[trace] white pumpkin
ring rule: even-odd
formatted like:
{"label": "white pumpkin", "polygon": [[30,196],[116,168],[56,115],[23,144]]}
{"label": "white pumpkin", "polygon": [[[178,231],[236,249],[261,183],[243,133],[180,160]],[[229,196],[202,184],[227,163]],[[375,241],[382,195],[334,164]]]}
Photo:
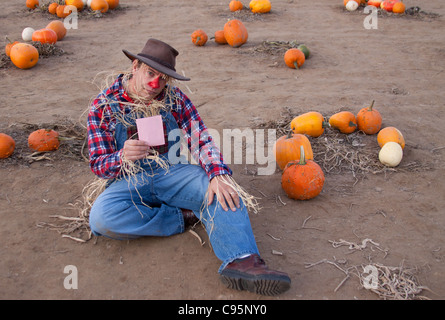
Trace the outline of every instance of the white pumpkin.
{"label": "white pumpkin", "polygon": [[32,34],[33,34],[35,30],[34,29],[30,27],[26,27],[22,32],[22,39],[25,41],[31,41],[32,39]]}
{"label": "white pumpkin", "polygon": [[356,1],[352,1],[352,0],[347,2],[346,6],[345,6],[348,11],[355,11],[358,7],[358,3]]}
{"label": "white pumpkin", "polygon": [[401,161],[403,157],[403,152],[402,148],[399,143],[393,142],[387,142],[381,149],[379,153],[379,158],[380,162],[386,166],[392,167],[396,167]]}

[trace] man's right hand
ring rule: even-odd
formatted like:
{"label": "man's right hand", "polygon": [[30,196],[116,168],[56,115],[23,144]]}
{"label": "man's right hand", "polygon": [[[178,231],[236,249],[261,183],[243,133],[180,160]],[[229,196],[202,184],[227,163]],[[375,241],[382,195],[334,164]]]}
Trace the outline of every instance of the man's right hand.
{"label": "man's right hand", "polygon": [[123,156],[127,159],[131,161],[134,161],[142,159],[146,157],[149,153],[149,146],[147,142],[139,140],[126,140],[124,144],[123,151]]}

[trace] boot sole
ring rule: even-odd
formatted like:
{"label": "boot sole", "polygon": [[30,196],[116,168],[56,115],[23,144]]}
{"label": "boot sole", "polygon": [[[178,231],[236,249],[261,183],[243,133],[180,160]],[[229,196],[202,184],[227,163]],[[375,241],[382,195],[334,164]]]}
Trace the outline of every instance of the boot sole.
{"label": "boot sole", "polygon": [[290,280],[288,277],[272,275],[251,276],[251,275],[230,274],[226,273],[227,274],[221,274],[220,277],[223,284],[227,287],[231,289],[240,290],[240,291],[245,290],[258,294],[271,296],[278,295],[286,291],[290,288]]}

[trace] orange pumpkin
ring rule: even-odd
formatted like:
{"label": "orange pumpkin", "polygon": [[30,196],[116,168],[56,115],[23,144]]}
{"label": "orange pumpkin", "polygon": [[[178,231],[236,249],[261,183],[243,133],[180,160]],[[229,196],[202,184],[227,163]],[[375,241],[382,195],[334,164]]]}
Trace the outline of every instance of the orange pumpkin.
{"label": "orange pumpkin", "polygon": [[227,44],[227,40],[225,38],[224,34],[224,30],[219,30],[215,32],[214,38],[216,43],[221,44]]}
{"label": "orange pumpkin", "polygon": [[39,1],[37,0],[26,0],[26,7],[30,8],[31,9],[35,9],[38,5],[39,7]]}
{"label": "orange pumpkin", "polygon": [[321,135],[324,131],[325,126],[326,127],[330,125],[326,122],[325,122],[323,117],[321,113],[315,111],[311,111],[297,116],[292,120],[290,125],[291,129],[294,133],[306,134],[312,137],[317,137]]}
{"label": "orange pumpkin", "polygon": [[17,67],[21,69],[28,69],[34,67],[37,63],[39,59],[39,55],[38,51],[35,47],[30,44],[24,43],[18,43],[12,47],[10,54],[11,62]]}
{"label": "orange pumpkin", "polygon": [[232,0],[231,2],[230,0],[229,6],[229,10],[232,12],[238,11],[243,9],[243,5],[241,1],[236,0]]}
{"label": "orange pumpkin", "polygon": [[52,3],[48,6],[48,11],[50,14],[54,14],[55,16],[57,8],[59,5],[58,3],[54,2]]}
{"label": "orange pumpkin", "polygon": [[388,142],[394,142],[399,143],[403,150],[405,146],[405,141],[403,136],[402,134],[397,128],[393,127],[386,127],[382,129],[378,133],[377,137],[377,141],[380,147],[383,147],[384,144]]}
{"label": "orange pumpkin", "polygon": [[28,137],[28,144],[31,149],[35,151],[41,152],[57,150],[59,148],[60,144],[59,136],[58,132],[50,129],[49,130],[45,129],[39,129],[32,132]]}
{"label": "orange pumpkin", "polygon": [[0,159],[8,158],[14,151],[15,149],[15,143],[14,139],[10,136],[6,134],[2,133],[0,133]]}
{"label": "orange pumpkin", "polygon": [[289,198],[300,200],[308,200],[313,198],[320,194],[324,185],[325,177],[321,168],[317,163],[312,160],[306,160],[303,146],[300,147],[301,156],[299,161],[291,161],[286,165],[281,178],[281,186]]}
{"label": "orange pumpkin", "polygon": [[65,27],[63,22],[59,20],[53,20],[55,21],[51,21],[46,27],[46,29],[48,29],[52,30],[56,33],[57,37],[57,41],[58,41],[62,40],[65,36],[67,32],[67,30]]}
{"label": "orange pumpkin", "polygon": [[367,5],[373,6],[379,8],[380,8],[380,7],[382,0],[368,0]]}
{"label": "orange pumpkin", "polygon": [[384,0],[383,2],[382,0],[380,7],[385,10],[389,12],[392,12],[394,4],[401,1],[399,0]]}
{"label": "orange pumpkin", "polygon": [[392,8],[393,13],[400,13],[400,14],[405,12],[405,6],[403,2],[398,2],[394,4],[393,9]]}
{"label": "orange pumpkin", "polygon": [[337,113],[336,113],[329,118],[329,122],[330,126],[334,128],[339,130],[341,132],[347,134],[354,132],[357,128],[357,123],[355,115],[351,112],[347,111],[342,111]]}
{"label": "orange pumpkin", "polygon": [[380,113],[375,109],[373,109],[374,103],[374,99],[369,107],[362,108],[358,113],[356,117],[357,121],[358,129],[368,134],[373,134],[378,133],[380,129],[382,124],[382,118]]}
{"label": "orange pumpkin", "polygon": [[286,51],[284,55],[284,59],[285,63],[289,68],[298,69],[304,64],[305,60],[305,56],[303,52],[299,49],[295,48],[291,48]]}
{"label": "orange pumpkin", "polygon": [[101,13],[105,13],[108,11],[109,7],[108,2],[105,0],[92,0],[90,4],[90,6],[91,10],[96,11],[100,11]]}
{"label": "orange pumpkin", "polygon": [[57,42],[57,33],[53,30],[44,28],[42,29],[36,30],[32,35],[32,41],[43,43],[53,44]]}
{"label": "orange pumpkin", "polygon": [[106,0],[109,6],[109,9],[112,10],[116,8],[119,4],[119,0]]}
{"label": "orange pumpkin", "polygon": [[9,57],[10,57],[10,53],[13,46],[21,42],[17,41],[15,41],[13,42],[8,39],[8,42],[5,47],[5,54]]}
{"label": "orange pumpkin", "polygon": [[84,4],[82,0],[65,0],[65,5],[70,6],[70,5],[76,7],[77,11],[82,11],[84,7]]}
{"label": "orange pumpkin", "polygon": [[71,14],[72,10],[68,7],[65,5],[58,5],[56,9],[56,13],[57,17],[61,18],[65,18]]}
{"label": "orange pumpkin", "polygon": [[269,0],[252,0],[251,2],[250,0],[249,6],[250,10],[254,13],[267,13],[271,11],[271,4]]}
{"label": "orange pumpkin", "polygon": [[313,153],[310,141],[305,135],[301,134],[294,134],[290,133],[279,138],[276,142],[274,146],[274,152],[276,160],[278,167],[282,170],[284,169],[288,162],[295,160],[299,160],[301,155],[300,145],[304,147],[305,155],[306,159],[313,160]]}
{"label": "orange pumpkin", "polygon": [[196,29],[191,35],[192,42],[197,46],[204,46],[206,43],[208,39],[208,37],[206,33],[202,30],[200,29]]}
{"label": "orange pumpkin", "polygon": [[248,33],[246,28],[242,22],[240,20],[236,19],[232,19],[225,23],[223,30],[224,30],[224,36],[227,42],[231,47],[235,47],[236,48],[241,46],[247,42],[248,38]]}

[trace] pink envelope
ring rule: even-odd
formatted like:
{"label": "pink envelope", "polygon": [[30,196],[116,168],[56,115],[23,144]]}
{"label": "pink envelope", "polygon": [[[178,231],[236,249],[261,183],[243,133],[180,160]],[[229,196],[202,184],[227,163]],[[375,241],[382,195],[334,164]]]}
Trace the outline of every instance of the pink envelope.
{"label": "pink envelope", "polygon": [[148,142],[150,146],[155,146],[164,145],[165,141],[164,136],[164,132],[163,123],[161,115],[136,119],[136,125],[137,127],[139,140]]}

